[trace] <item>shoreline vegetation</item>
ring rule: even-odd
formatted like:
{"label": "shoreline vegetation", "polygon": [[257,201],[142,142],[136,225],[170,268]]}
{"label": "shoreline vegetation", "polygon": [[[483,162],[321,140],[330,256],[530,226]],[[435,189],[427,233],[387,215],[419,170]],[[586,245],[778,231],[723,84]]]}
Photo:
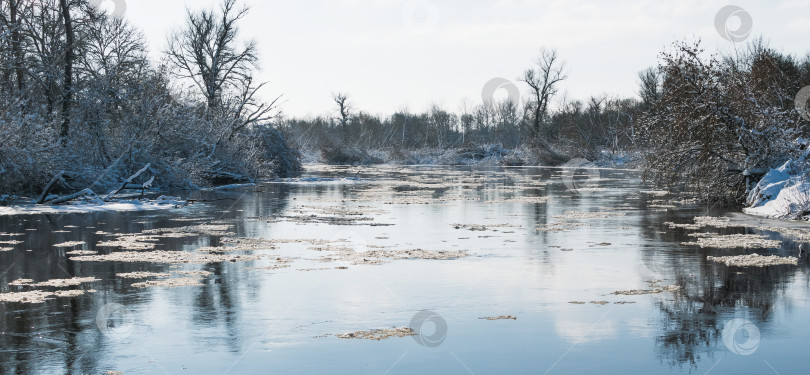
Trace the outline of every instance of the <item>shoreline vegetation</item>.
{"label": "shoreline vegetation", "polygon": [[565,166],[576,160],[575,167],[613,167],[641,169],[644,179],[672,191],[692,191],[708,204],[743,206],[748,214],[799,220],[810,218],[810,161],[810,116],[806,107],[810,91],[810,56],[796,57],[778,51],[759,38],[729,53],[706,53],[699,42],[677,41],[659,55],[659,65],[639,72],[637,97],[622,98],[608,94],[577,101],[559,92],[570,73],[555,49],[543,48],[534,62],[513,80],[494,78],[483,87],[480,105],[463,104],[455,114],[436,104],[418,114],[404,110],[388,115],[367,113],[345,92],[333,94],[334,108],[329,114],[307,118],[284,117],[276,99],[264,100],[268,85],[253,78],[260,65],[257,42],[241,36],[238,25],[250,10],[233,0],[224,0],[214,9],[188,9],[183,22],[170,35],[160,59],[151,61],[143,34],[122,18],[102,12],[86,1],[45,0],[39,1],[11,0],[0,7],[0,206],[24,200],[53,205],[82,200],[108,204],[139,193],[184,189],[199,189],[300,176],[308,163],[361,165],[406,164],[513,166]]}
{"label": "shoreline vegetation", "polygon": [[120,194],[135,191],[186,189],[250,182],[265,178],[298,176],[302,170],[299,154],[275,124],[278,98],[264,101],[259,93],[267,84],[252,79],[259,66],[257,44],[241,36],[238,25],[248,11],[234,0],[223,0],[216,9],[188,9],[181,24],[168,37],[168,46],[157,61],[150,59],[143,34],[121,17],[98,10],[88,1],[45,0],[41,1],[14,0],[0,4],[0,197],[0,204],[14,202],[14,195],[33,196],[38,204],[58,204],[86,198],[106,202],[118,200]]}
{"label": "shoreline vegetation", "polygon": [[[565,167],[572,166],[597,167],[604,168],[611,167],[631,169],[640,169],[640,155],[629,152],[600,155],[598,159],[591,161],[579,158],[572,158],[558,154],[548,154],[525,145],[521,145],[513,148],[506,148],[499,144],[468,144],[463,147],[442,148],[430,147],[404,150],[392,147],[365,149],[350,146],[345,148],[328,150],[304,149],[300,150],[304,165],[326,164],[331,165],[424,165],[447,166],[530,167]],[[561,158],[552,164],[548,160],[556,157]],[[336,156],[341,162],[335,161]]]}

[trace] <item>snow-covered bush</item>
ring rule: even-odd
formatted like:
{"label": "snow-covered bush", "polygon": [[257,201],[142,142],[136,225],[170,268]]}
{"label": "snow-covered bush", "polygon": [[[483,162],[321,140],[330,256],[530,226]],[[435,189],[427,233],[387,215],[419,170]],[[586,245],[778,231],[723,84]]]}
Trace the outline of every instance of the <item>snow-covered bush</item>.
{"label": "snow-covered bush", "polygon": [[745,200],[748,189],[766,172],[797,156],[793,141],[802,134],[806,125],[794,108],[793,98],[809,76],[800,74],[797,64],[790,58],[756,43],[742,56],[719,58],[715,56],[705,57],[699,44],[675,43],[675,52],[662,54],[661,72],[664,78],[660,97],[641,118],[640,129],[646,151],[645,176],[664,185],[685,185],[697,191],[707,200],[739,204]]}
{"label": "snow-covered bush", "polygon": [[0,193],[13,193],[26,192],[40,187],[51,178],[52,171],[62,167],[64,162],[59,160],[60,148],[56,141],[57,137],[55,123],[35,113],[27,114],[20,109],[32,105],[32,102],[21,98],[0,94]]}

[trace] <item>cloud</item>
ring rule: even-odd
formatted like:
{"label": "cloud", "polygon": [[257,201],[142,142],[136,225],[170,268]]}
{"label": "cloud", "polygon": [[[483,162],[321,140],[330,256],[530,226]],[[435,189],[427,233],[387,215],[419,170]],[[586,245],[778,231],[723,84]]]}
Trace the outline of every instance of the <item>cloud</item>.
{"label": "cloud", "polygon": [[810,18],[803,16],[791,20],[786,27],[788,31],[809,32],[810,30]]}
{"label": "cloud", "polygon": [[[597,340],[609,339],[616,336],[618,332],[615,322],[609,319],[605,319],[598,322],[594,321],[593,317],[582,317],[578,319],[571,316],[577,314],[569,314],[571,315],[557,316],[554,323],[555,329],[560,337],[573,344]],[[592,306],[582,306],[586,308]]]}
{"label": "cloud", "polygon": [[785,10],[805,8],[810,8],[810,0],[790,0],[786,1],[783,1],[776,7],[781,10]]}
{"label": "cloud", "polygon": [[[305,2],[274,2],[243,0],[253,8],[241,28],[245,37],[255,37],[263,54],[261,78],[272,82],[272,93],[285,92],[285,110],[291,114],[326,111],[332,107],[328,94],[339,89],[349,91],[363,109],[375,112],[389,112],[405,104],[418,109],[434,101],[454,108],[463,97],[479,99],[482,84],[496,76],[514,79],[533,61],[541,46],[556,47],[572,72],[562,88],[569,91],[572,98],[582,99],[605,92],[620,95],[635,95],[637,71],[655,63],[657,54],[676,40],[702,38],[708,50],[730,46],[714,29],[714,16],[729,0],[684,0],[673,2],[646,0],[595,1],[591,0],[316,0]],[[746,2],[744,6],[754,17],[754,34],[773,38],[774,45],[786,47],[790,52],[803,54],[807,51],[802,38],[810,29],[810,0],[787,0],[773,3]],[[141,0],[130,3],[126,19],[144,28],[154,55],[159,56],[169,30],[179,27],[184,4],[197,9],[204,4],[190,0],[175,2]],[[403,18],[409,4],[431,3],[438,11],[438,20],[428,33],[410,30]],[[423,21],[424,14],[418,12],[416,22]]]}

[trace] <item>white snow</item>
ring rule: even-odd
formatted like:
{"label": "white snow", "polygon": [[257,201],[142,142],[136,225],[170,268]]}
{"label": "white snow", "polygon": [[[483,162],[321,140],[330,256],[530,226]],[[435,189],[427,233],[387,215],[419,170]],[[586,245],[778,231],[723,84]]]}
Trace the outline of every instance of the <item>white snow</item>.
{"label": "white snow", "polygon": [[789,160],[779,168],[773,169],[766,173],[754,189],[750,193],[747,200],[748,205],[752,207],[756,207],[766,203],[776,198],[784,187],[790,182],[793,162]]}
{"label": "white snow", "polygon": [[788,161],[780,167],[770,170],[760,181],[750,193],[747,200],[748,207],[744,209],[745,213],[759,216],[786,219],[801,219],[810,212],[810,182],[802,173],[803,168],[799,168],[793,161]]}
{"label": "white snow", "polygon": [[57,205],[47,205],[49,204],[38,205],[33,203],[9,206],[0,206],[0,216],[13,215],[42,214],[64,214],[75,213],[108,212],[141,211],[173,209],[184,206],[188,203],[178,197],[165,196],[161,196],[154,200],[120,200],[111,202],[85,201],[79,201],[71,204]]}

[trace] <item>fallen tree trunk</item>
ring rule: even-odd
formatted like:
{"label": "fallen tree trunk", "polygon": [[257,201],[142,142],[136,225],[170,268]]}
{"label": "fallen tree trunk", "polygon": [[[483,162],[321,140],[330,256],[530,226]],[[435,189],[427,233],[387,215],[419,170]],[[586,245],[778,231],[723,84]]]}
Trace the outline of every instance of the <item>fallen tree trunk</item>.
{"label": "fallen tree trunk", "polygon": [[36,202],[38,204],[43,204],[49,192],[53,187],[58,180],[62,179],[63,174],[64,175],[65,171],[61,171],[55,175],[44,188],[42,193]]}
{"label": "fallen tree trunk", "polygon": [[78,192],[65,196],[64,196],[48,201],[49,204],[59,204],[63,203],[80,198],[87,195],[96,195],[91,189],[85,189]]}

